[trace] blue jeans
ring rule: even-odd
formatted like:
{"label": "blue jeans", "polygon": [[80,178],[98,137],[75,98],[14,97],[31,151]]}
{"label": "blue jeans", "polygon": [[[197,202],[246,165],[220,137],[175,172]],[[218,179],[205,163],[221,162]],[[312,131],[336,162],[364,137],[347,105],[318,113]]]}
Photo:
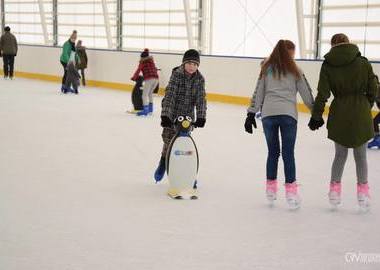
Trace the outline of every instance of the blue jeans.
{"label": "blue jeans", "polygon": [[278,160],[280,155],[280,151],[279,130],[281,133],[281,140],[282,144],[281,151],[284,164],[285,178],[285,183],[293,183],[296,179],[296,172],[295,163],[294,152],[297,130],[297,121],[293,118],[289,116],[285,115],[278,115],[274,116],[269,116],[262,119],[263,126],[268,148],[268,155],[266,167],[267,179],[270,180],[276,180],[277,178]]}

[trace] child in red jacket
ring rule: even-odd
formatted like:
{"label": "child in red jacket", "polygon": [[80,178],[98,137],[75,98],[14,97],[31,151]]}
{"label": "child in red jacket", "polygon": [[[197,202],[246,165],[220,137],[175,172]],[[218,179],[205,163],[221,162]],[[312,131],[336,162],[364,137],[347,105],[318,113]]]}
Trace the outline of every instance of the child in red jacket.
{"label": "child in red jacket", "polygon": [[153,90],[157,87],[158,83],[158,76],[157,69],[154,62],[153,57],[149,56],[149,51],[146,47],[140,56],[141,56],[138,67],[131,79],[131,80],[136,81],[141,71],[142,72],[144,79],[143,93],[142,97],[143,101],[143,110],[137,113],[138,116],[145,116],[153,112]]}

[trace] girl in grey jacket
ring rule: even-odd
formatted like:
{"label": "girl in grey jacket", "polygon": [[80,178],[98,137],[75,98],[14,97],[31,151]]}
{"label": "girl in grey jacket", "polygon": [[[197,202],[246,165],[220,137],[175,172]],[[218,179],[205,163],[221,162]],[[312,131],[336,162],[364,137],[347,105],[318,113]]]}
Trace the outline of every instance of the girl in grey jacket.
{"label": "girl in grey jacket", "polygon": [[[266,170],[267,177],[266,188],[267,199],[272,203],[277,197],[277,176],[278,160],[281,152],[284,163],[286,198],[290,208],[295,209],[300,206],[300,199],[297,188],[294,151],[297,129],[297,93],[299,93],[306,106],[311,110],[314,102],[310,87],[303,73],[296,65],[294,60],[295,48],[294,43],[288,40],[280,40],[275,47],[271,55],[262,65],[261,73],[250,105],[245,123],[245,131],[252,134],[252,125],[256,128],[255,114],[261,110],[263,127],[267,143],[268,151]],[[280,152],[280,142],[279,137],[280,133],[282,144]]]}

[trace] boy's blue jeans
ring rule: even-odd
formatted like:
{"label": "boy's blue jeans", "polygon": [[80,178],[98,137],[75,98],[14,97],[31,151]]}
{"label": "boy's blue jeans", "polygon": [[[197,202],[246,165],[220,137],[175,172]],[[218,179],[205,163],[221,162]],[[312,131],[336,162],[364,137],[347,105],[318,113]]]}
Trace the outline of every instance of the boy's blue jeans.
{"label": "boy's blue jeans", "polygon": [[278,115],[274,116],[269,116],[262,119],[263,126],[268,148],[268,155],[266,167],[267,180],[277,180],[278,161],[280,154],[280,150],[279,131],[281,134],[281,140],[282,144],[281,149],[284,164],[285,178],[285,183],[293,183],[296,179],[296,173],[294,152],[297,130],[297,121],[293,117],[286,115]]}

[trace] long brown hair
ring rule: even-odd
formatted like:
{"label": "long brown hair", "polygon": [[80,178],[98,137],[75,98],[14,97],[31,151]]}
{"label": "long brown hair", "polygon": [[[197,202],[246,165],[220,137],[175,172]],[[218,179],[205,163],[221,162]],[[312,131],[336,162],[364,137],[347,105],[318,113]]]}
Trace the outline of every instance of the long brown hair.
{"label": "long brown hair", "polygon": [[295,51],[295,45],[292,41],[288,40],[279,40],[268,59],[266,59],[261,68],[260,78],[265,77],[270,68],[273,73],[273,77],[280,79],[281,75],[285,75],[288,73],[290,73],[297,77],[295,78],[300,78],[300,73],[294,60],[288,51]]}

